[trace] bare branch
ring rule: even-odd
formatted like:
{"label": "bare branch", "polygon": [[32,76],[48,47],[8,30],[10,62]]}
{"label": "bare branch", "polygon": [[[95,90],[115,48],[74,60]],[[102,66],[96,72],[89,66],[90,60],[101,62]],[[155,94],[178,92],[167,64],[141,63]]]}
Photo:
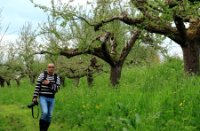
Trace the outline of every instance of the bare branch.
{"label": "bare branch", "polygon": [[125,45],[125,46],[122,51],[119,59],[119,63],[123,64],[125,60],[132,48],[136,42],[136,41],[139,37],[139,36],[141,33],[141,31],[137,31],[133,32],[133,33],[130,39]]}
{"label": "bare branch", "polygon": [[5,30],[3,34],[0,39],[0,42],[2,42],[4,37],[6,34],[9,28],[9,25],[8,25]]}
{"label": "bare branch", "polygon": [[81,16],[78,16],[74,14],[74,16],[81,20],[82,20],[88,24],[90,26],[95,26],[95,25],[90,23],[88,20]]}
{"label": "bare branch", "polygon": [[62,55],[67,57],[68,58],[69,58],[80,55],[85,54],[90,54],[96,56],[101,59],[110,64],[111,65],[113,65],[114,64],[112,59],[110,55],[108,50],[107,49],[106,44],[109,39],[111,33],[110,32],[106,32],[106,34],[104,36],[101,46],[96,48],[84,50],[72,49],[64,48],[66,49],[59,49],[59,52],[55,53],[47,51],[42,51],[36,52],[30,55],[29,57],[33,57],[31,56],[38,54],[43,54],[58,55]]}

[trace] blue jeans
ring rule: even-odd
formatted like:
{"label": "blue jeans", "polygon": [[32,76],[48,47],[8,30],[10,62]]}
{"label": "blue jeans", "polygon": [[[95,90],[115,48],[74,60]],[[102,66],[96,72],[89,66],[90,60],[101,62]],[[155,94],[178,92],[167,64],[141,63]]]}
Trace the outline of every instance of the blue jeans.
{"label": "blue jeans", "polygon": [[56,99],[43,96],[40,96],[39,100],[40,102],[41,110],[42,112],[41,119],[48,122],[51,122],[51,119],[54,107],[55,100]]}

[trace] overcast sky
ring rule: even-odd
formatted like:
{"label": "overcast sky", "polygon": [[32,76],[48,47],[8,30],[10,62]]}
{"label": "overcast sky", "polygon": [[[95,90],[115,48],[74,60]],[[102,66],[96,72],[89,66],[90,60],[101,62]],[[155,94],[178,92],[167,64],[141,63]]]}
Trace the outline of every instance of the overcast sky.
{"label": "overcast sky", "polygon": [[[1,17],[2,15],[2,24],[4,28],[9,25],[9,29],[5,37],[4,36],[4,41],[14,41],[19,33],[19,32],[22,27],[26,22],[30,22],[32,23],[34,28],[37,27],[38,23],[42,23],[42,22],[46,21],[46,15],[41,9],[34,7],[32,3],[28,0],[0,0],[0,7],[2,10]],[[178,45],[174,44],[169,45],[168,46],[170,49],[170,54],[179,55],[181,54],[181,51]],[[45,5],[50,5],[50,1],[52,0],[33,0],[37,3],[39,3]],[[86,5],[86,1],[88,0],[75,0],[75,5],[77,4]],[[64,2],[70,0],[61,0]],[[169,40],[166,40],[166,43],[169,43]]]}
{"label": "overcast sky", "polygon": [[[37,27],[38,23],[42,23],[42,22],[46,21],[46,15],[41,9],[34,7],[34,5],[29,1],[31,0],[0,0],[0,7],[2,10],[1,17],[2,15],[2,23],[4,28],[8,26],[9,24],[9,29],[4,40],[15,40],[19,32],[22,27],[26,22],[30,22],[32,23],[34,28]],[[34,0],[35,2],[43,5],[50,5],[50,1],[52,0]],[[80,4],[84,5],[86,2],[86,0],[75,0],[74,4]],[[64,2],[68,1],[70,0],[61,0]]]}
{"label": "overcast sky", "polygon": [[[44,12],[43,11],[39,9],[34,7],[32,3],[28,0],[0,0],[0,7],[2,10],[1,17],[2,15],[2,23],[4,28],[9,25],[9,29],[5,38],[3,39],[6,40],[14,40],[19,32],[20,28],[21,29],[25,22],[31,22],[35,28],[39,22],[42,22],[46,20],[46,16]],[[49,0],[40,0],[43,1],[39,3],[47,4]]]}

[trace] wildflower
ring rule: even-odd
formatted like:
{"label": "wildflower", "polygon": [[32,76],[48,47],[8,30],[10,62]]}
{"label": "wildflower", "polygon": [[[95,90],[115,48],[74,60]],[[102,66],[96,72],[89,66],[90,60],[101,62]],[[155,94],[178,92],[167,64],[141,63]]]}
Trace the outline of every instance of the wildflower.
{"label": "wildflower", "polygon": [[101,107],[98,105],[96,105],[96,109],[99,109]]}

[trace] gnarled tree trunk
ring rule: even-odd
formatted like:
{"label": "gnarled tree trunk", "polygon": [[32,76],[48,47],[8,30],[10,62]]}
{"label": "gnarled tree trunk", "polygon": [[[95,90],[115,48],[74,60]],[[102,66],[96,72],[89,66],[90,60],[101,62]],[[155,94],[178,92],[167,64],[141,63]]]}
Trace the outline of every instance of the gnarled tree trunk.
{"label": "gnarled tree trunk", "polygon": [[88,87],[92,87],[93,85],[94,78],[93,77],[93,73],[91,69],[89,68],[88,67],[87,76]]}
{"label": "gnarled tree trunk", "polygon": [[4,87],[4,83],[5,81],[1,76],[0,79],[0,86],[3,87]]}
{"label": "gnarled tree trunk", "polygon": [[122,66],[121,64],[118,64],[111,66],[110,77],[111,82],[113,86],[117,86],[115,85],[119,84],[120,78],[121,78]]}
{"label": "gnarled tree trunk", "polygon": [[184,65],[184,69],[187,74],[199,74],[199,56],[200,50],[199,52],[200,47],[199,49],[200,45],[200,41],[196,40],[191,41],[187,42],[186,46],[182,46],[183,54]]}
{"label": "gnarled tree trunk", "polygon": [[8,86],[10,86],[10,80],[6,80],[7,87]]}
{"label": "gnarled tree trunk", "polygon": [[15,79],[16,83],[19,88],[20,85],[20,79]]}

